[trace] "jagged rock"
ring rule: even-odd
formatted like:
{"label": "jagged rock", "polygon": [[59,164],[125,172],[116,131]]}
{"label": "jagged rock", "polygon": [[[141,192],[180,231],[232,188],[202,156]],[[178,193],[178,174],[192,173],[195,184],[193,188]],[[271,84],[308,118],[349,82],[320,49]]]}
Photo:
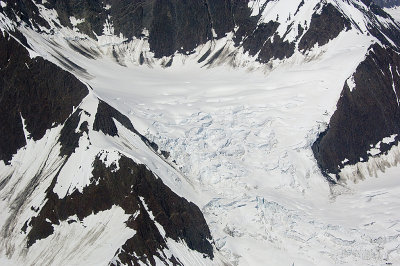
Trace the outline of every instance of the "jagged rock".
{"label": "jagged rock", "polygon": [[257,60],[262,63],[266,63],[270,61],[272,59],[282,59],[291,57],[294,53],[295,49],[295,43],[291,43],[288,41],[284,41],[284,37],[281,38],[279,35],[275,34],[273,38],[273,41],[272,39],[266,42],[260,51],[259,55]]}
{"label": "jagged rock", "polygon": [[[0,87],[2,96],[0,100],[0,134],[3,136],[0,140],[0,160],[9,161],[19,148],[23,147],[26,143],[25,138],[30,138],[37,140],[42,138],[46,130],[63,123],[68,117],[72,113],[73,107],[78,105],[88,92],[86,86],[79,81],[76,77],[53,64],[39,57],[30,58],[28,51],[11,36],[6,33],[0,36]],[[22,118],[25,122],[25,128],[29,132],[29,136],[25,136],[23,129]]]}
{"label": "jagged rock", "polygon": [[244,50],[249,52],[249,54],[253,56],[257,54],[262,48],[266,41],[267,40],[272,37],[275,33],[275,32],[279,25],[279,23],[271,21],[267,23],[262,23],[258,25],[254,32],[243,41],[243,46]]}
{"label": "jagged rock", "polygon": [[93,130],[97,131],[101,131],[105,134],[112,136],[117,136],[118,134],[117,128],[113,120],[114,119],[121,123],[125,127],[133,132],[137,133],[129,119],[124,115],[119,112],[103,101],[99,100],[98,108],[96,113],[95,120],[93,126]]}
{"label": "jagged rock", "polygon": [[316,13],[313,14],[309,28],[303,36],[300,41],[298,47],[301,50],[308,50],[312,48],[316,43],[320,46],[327,44],[331,40],[337,37],[343,30],[347,30],[351,28],[351,25],[348,19],[343,16],[333,5],[329,3],[323,6],[320,14]]}
{"label": "jagged rock", "polygon": [[100,99],[93,126],[93,130],[97,131],[101,131],[105,134],[112,136],[118,136],[118,131],[116,126],[113,120],[114,119],[120,123],[126,128],[130,130],[133,133],[140,136],[141,140],[144,142],[155,151],[158,151],[158,145],[155,143],[149,140],[138,132],[134,127],[128,117],[127,117]]}
{"label": "jagged rock", "polygon": [[8,4],[4,7],[0,5],[0,11],[5,13],[10,18],[14,21],[19,21],[17,17],[23,22],[34,27],[34,28],[39,29],[39,26],[49,28],[50,26],[45,19],[41,17],[38,7],[30,0],[8,0],[4,2]]}
{"label": "jagged rock", "polygon": [[87,124],[88,126],[87,120],[82,123],[78,132],[75,131],[80,121],[82,109],[77,109],[66,121],[60,133],[59,141],[61,145],[60,156],[70,156],[75,150],[79,145],[79,140],[83,133],[84,132],[88,133]]}

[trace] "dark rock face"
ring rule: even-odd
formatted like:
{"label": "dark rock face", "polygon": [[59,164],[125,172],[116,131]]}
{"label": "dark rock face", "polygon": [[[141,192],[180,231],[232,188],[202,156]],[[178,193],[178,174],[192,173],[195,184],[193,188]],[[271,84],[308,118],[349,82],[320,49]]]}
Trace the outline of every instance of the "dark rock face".
{"label": "dark rock face", "polygon": [[257,60],[262,63],[266,63],[270,61],[270,59],[281,59],[288,58],[294,54],[295,48],[295,43],[291,43],[287,41],[284,41],[284,37],[281,38],[278,34],[275,34],[273,38],[273,42],[272,40],[267,41],[264,45],[263,47],[260,51],[259,56]]}
{"label": "dark rock face", "polygon": [[[116,34],[122,33],[127,39],[144,37],[142,34],[144,29],[149,29],[149,40],[151,51],[154,52],[156,58],[172,55],[175,51],[186,52],[191,52],[194,48],[212,38],[211,29],[212,25],[210,16],[220,16],[220,11],[224,8],[229,11],[229,6],[225,8],[225,1],[220,1],[224,5],[220,6],[214,1],[208,6],[207,1],[174,1],[162,0],[152,1],[136,0],[132,1],[124,0],[109,0],[105,1],[95,0],[90,1],[82,0],[75,0],[71,1],[61,0],[49,0],[44,6],[55,9],[58,12],[62,25],[72,27],[68,17],[85,18],[84,22],[77,25],[80,30],[92,37],[102,34],[104,24],[108,16],[110,15]],[[221,32],[225,32],[227,25],[214,17],[217,26],[216,31]],[[105,9],[106,5],[110,5],[110,9]]]}
{"label": "dark rock face", "polygon": [[[156,0],[147,1],[143,0],[50,0],[42,2],[46,8],[57,10],[61,25],[68,27],[72,27],[70,20],[72,16],[83,21],[75,26],[81,31],[94,38],[98,35],[102,35],[104,25],[107,19],[113,25],[115,34],[123,34],[129,41],[134,37],[148,39],[150,46],[150,51],[154,53],[155,58],[161,58],[165,56],[171,56],[176,52],[187,54],[192,53],[194,49],[210,40],[222,38],[229,32],[235,32],[234,41],[236,47],[242,46],[251,55],[258,54],[257,61],[264,63],[268,62],[272,59],[282,59],[290,57],[295,51],[295,42],[284,41],[285,36],[280,37],[274,33],[279,24],[273,21],[257,25],[261,15],[252,16],[247,1],[235,0],[224,0],[212,1],[206,0],[196,1]],[[317,43],[321,46],[338,36],[341,31],[351,29],[351,18],[347,18],[331,4],[320,4],[316,7],[323,5],[321,14],[314,13],[309,29],[304,29],[299,25],[299,34],[298,38],[302,37],[298,46],[299,50],[307,51]],[[373,22],[368,26],[370,33],[376,37],[384,44],[390,45],[385,36],[389,37],[394,43],[400,44],[400,32],[391,25],[384,25],[374,18],[375,15],[388,18],[387,14],[370,0],[362,0],[368,7],[366,14]],[[37,25],[49,27],[46,21],[38,15],[38,7],[30,0],[19,0],[14,4],[10,2],[3,11],[12,19],[17,14],[26,23],[34,28],[38,29]],[[84,55],[92,57],[91,51],[81,51]],[[296,12],[297,13],[305,2],[301,2]],[[144,29],[148,30],[148,36],[144,34]],[[207,58],[203,58],[198,61],[203,62]],[[144,57],[139,61],[144,64]],[[171,65],[171,60],[164,67]],[[294,25],[289,25],[288,30]],[[213,29],[216,35],[213,37]]]}
{"label": "dark rock face", "polygon": [[119,122],[125,127],[135,133],[138,133],[134,128],[130,120],[124,115],[119,112],[103,101],[99,100],[98,108],[93,126],[93,130],[97,131],[101,131],[105,134],[112,136],[117,136],[118,132],[117,128],[113,120],[114,119]]}
{"label": "dark rock face", "polygon": [[[368,158],[367,151],[371,149],[371,145],[374,145],[385,137],[395,134],[400,134],[400,111],[398,99],[400,95],[400,78],[398,70],[400,66],[400,56],[390,48],[383,48],[377,44],[371,47],[368,55],[364,61],[358,66],[354,75],[354,79],[356,86],[351,92],[346,82],[343,88],[340,98],[337,104],[337,108],[330,121],[328,129],[320,135],[318,139],[313,145],[314,154],[321,169],[326,173],[338,174],[344,165],[342,162],[345,158],[349,160],[346,164],[354,164],[360,161],[360,158],[367,162]],[[380,145],[381,152],[385,152],[390,149],[391,145]],[[392,145],[398,143],[399,137]]]}
{"label": "dark rock face", "polygon": [[209,20],[207,6],[203,1],[169,1],[164,0],[160,1],[156,1],[152,11],[153,19],[150,32],[149,43],[152,50],[157,58],[167,55],[167,56],[172,55],[175,51],[179,51],[183,53],[191,51],[200,44],[204,43],[212,37],[211,32],[211,24]]}
{"label": "dark rock face", "polygon": [[88,124],[85,120],[81,125],[78,132],[76,132],[76,128],[77,128],[80,121],[82,109],[77,109],[66,121],[60,133],[59,141],[61,145],[60,156],[65,156],[69,157],[75,150],[79,145],[79,140],[85,131],[88,135]]}
{"label": "dark rock face", "polygon": [[72,27],[70,20],[70,17],[73,16],[77,18],[83,18],[86,20],[84,22],[77,25],[78,29],[92,37],[95,37],[95,34],[99,35],[102,34],[104,22],[108,15],[104,11],[102,1],[94,0],[70,0],[66,1],[62,0],[49,0],[44,2],[44,6],[48,8],[53,8],[57,11],[60,22],[64,26]]}
{"label": "dark rock face", "polygon": [[[161,254],[163,249],[167,247],[166,241],[160,233],[150,215],[154,215],[154,220],[164,228],[167,237],[177,240],[185,241],[188,247],[213,258],[213,249],[210,243],[211,237],[210,232],[202,214],[198,207],[172,192],[168,187],[164,185],[160,178],[156,178],[144,165],[138,165],[128,158],[121,155],[118,170],[114,164],[107,168],[99,158],[94,161],[91,181],[91,185],[84,187],[82,193],[76,190],[70,195],[60,199],[53,191],[57,176],[47,191],[47,201],[37,216],[32,218],[25,229],[28,229],[28,246],[34,244],[37,240],[45,238],[53,233],[53,225],[65,221],[71,216],[76,215],[80,221],[89,215],[110,209],[114,205],[120,206],[128,214],[132,214],[126,222],[127,226],[136,230],[135,235],[126,242],[116,253],[118,260],[122,263],[130,265],[137,265],[138,261],[154,263],[153,255],[165,260],[165,255]],[[176,259],[172,256],[169,260],[176,263]],[[137,218],[133,215],[138,212]]]}
{"label": "dark rock face", "polygon": [[98,131],[102,131],[104,134],[112,136],[118,136],[118,131],[116,126],[113,120],[114,119],[120,123],[126,128],[136,135],[140,136],[141,140],[145,143],[155,151],[158,152],[158,145],[139,133],[134,127],[128,117],[127,117],[103,101],[99,100],[99,103],[93,126],[93,130]]}
{"label": "dark rock face", "polygon": [[37,29],[39,29],[38,25],[48,28],[50,27],[46,21],[46,20],[41,17],[39,11],[38,7],[30,0],[5,0],[6,7],[0,7],[0,11],[5,12],[6,16],[14,21],[18,21],[17,16],[24,22],[28,25],[30,25]]}
{"label": "dark rock face", "polygon": [[284,41],[286,35],[281,37],[275,33],[280,24],[275,21],[270,21],[266,23],[257,24],[260,15],[252,17],[250,17],[250,10],[242,6],[239,5],[235,7],[235,13],[238,21],[241,23],[235,35],[234,39],[236,46],[243,46],[245,52],[247,52],[252,56],[258,54],[257,61],[262,63],[266,63],[273,59],[283,59],[292,56],[295,50],[295,43],[293,42]]}
{"label": "dark rock face", "polygon": [[[0,36],[0,122],[0,133],[2,137],[0,141],[0,160],[9,161],[19,148],[23,147],[26,144],[25,137],[37,140],[41,139],[47,130],[64,122],[72,112],[74,106],[78,105],[88,92],[87,87],[71,74],[61,69],[55,65],[39,57],[31,59],[27,50],[9,35],[5,33],[5,36]],[[29,136],[25,136],[22,123],[22,117],[25,121],[25,128],[30,133]]]}
{"label": "dark rock face", "polygon": [[[108,0],[104,1],[96,0],[75,0],[71,1],[61,0],[49,0],[44,2],[44,6],[50,9],[55,9],[58,13],[60,22],[63,26],[72,27],[70,20],[71,15],[84,21],[75,26],[82,32],[87,34],[93,38],[103,33],[103,26],[109,16],[116,34],[123,34],[128,40],[134,38],[148,38],[150,49],[154,54],[156,58],[173,55],[177,51],[188,55],[198,46],[214,38],[218,39],[224,37],[228,32],[232,32],[237,26],[234,41],[237,46],[244,45],[246,51],[256,54],[261,50],[261,54],[257,60],[261,62],[266,62],[274,58],[282,59],[291,56],[294,52],[294,43],[285,42],[273,34],[279,24],[273,22],[256,26],[259,16],[251,17],[251,11],[248,7],[246,1],[235,0],[231,1],[224,0],[214,1],[187,1],[165,0],[150,1],[138,0]],[[7,12],[11,14],[15,10],[27,17],[26,23],[37,29],[36,24],[48,27],[47,23],[40,17],[36,16],[36,11],[30,11],[25,6],[32,6],[32,10],[38,9],[30,0],[18,0],[24,3],[16,6],[9,5]],[[274,42],[270,42],[262,45],[269,37],[274,38]],[[149,36],[142,35],[145,28],[149,30]],[[84,51],[85,55],[93,56],[89,53]],[[213,36],[213,30],[217,36]]]}
{"label": "dark rock face", "polygon": [[245,52],[249,52],[249,55],[254,56],[258,54],[257,61],[262,63],[266,63],[273,59],[282,59],[287,58],[293,55],[295,50],[295,43],[293,42],[284,41],[285,36],[280,37],[279,35],[275,33],[280,23],[273,21],[266,23],[257,24],[258,16],[250,17],[250,13],[245,12],[243,7],[237,7],[237,13],[239,15],[239,21],[243,24],[238,29],[234,39],[236,46],[243,46]]}
{"label": "dark rock face", "polygon": [[252,56],[256,55],[263,47],[265,42],[275,34],[275,32],[279,25],[279,23],[271,21],[267,23],[262,23],[258,25],[254,32],[243,41],[243,48]]}
{"label": "dark rock face", "polygon": [[[397,50],[400,44],[400,32],[398,28],[396,28],[392,25],[387,26],[383,25],[379,21],[375,21],[375,23],[373,24],[369,24],[368,27],[369,32],[380,41],[384,45],[392,47],[392,49]],[[389,38],[392,42],[391,42],[386,38]],[[393,41],[395,45],[392,44]]]}
{"label": "dark rock face", "polygon": [[251,16],[251,11],[248,7],[246,1],[232,1],[232,8],[234,16],[234,20],[237,25],[239,26],[236,31],[235,34],[233,41],[234,40],[236,46],[239,46],[244,39],[248,36],[252,35],[255,29],[256,30],[259,17],[260,16]]}
{"label": "dark rock face", "polygon": [[107,3],[111,4],[110,15],[114,24],[115,31],[122,34],[127,37],[140,36],[144,28],[148,26],[149,21],[144,19],[146,14],[150,14],[152,9],[151,1],[146,1],[149,3],[146,5],[144,0],[122,0],[118,1],[107,1]]}
{"label": "dark rock face", "polygon": [[309,28],[301,39],[298,46],[300,50],[307,50],[311,49],[317,42],[319,46],[325,45],[331,40],[337,37],[342,30],[347,30],[351,28],[351,25],[348,19],[343,16],[333,5],[329,3],[322,8],[321,14],[314,13]]}
{"label": "dark rock face", "polygon": [[231,1],[217,0],[218,1],[208,0],[204,0],[205,4],[208,10],[210,17],[211,24],[216,33],[218,38],[224,37],[226,33],[232,31],[235,25],[235,15],[232,9],[232,5]]}
{"label": "dark rock face", "polygon": [[398,0],[373,0],[374,3],[381,7],[386,7],[390,8],[391,7],[400,6],[400,1]]}
{"label": "dark rock face", "polygon": [[[369,19],[367,26],[369,33],[375,37],[383,44],[387,46],[390,46],[397,51],[400,44],[400,32],[399,27],[392,24],[384,24],[376,17],[381,17],[387,19],[392,19],[389,14],[388,14],[380,7],[374,4],[373,0],[362,0],[363,3],[368,6],[368,10],[363,11],[365,16]],[[397,22],[394,23],[398,24]]]}
{"label": "dark rock face", "polygon": [[[268,62],[272,59],[283,59],[292,56],[296,47],[295,42],[284,41],[285,37],[274,34],[280,23],[274,21],[258,24],[261,14],[252,17],[247,1],[234,0],[230,1],[226,0],[211,1],[207,0],[199,1],[155,0],[150,1],[138,0],[104,0],[75,0],[71,1],[61,0],[48,0],[43,4],[48,8],[57,10],[62,26],[72,27],[70,20],[71,16],[85,21],[75,26],[81,31],[94,38],[103,33],[103,26],[107,19],[113,24],[115,34],[122,34],[129,40],[134,37],[148,39],[150,46],[150,50],[156,58],[172,55],[176,52],[187,54],[192,53],[194,49],[210,40],[222,38],[229,32],[235,32],[234,42],[237,47],[243,46],[244,50],[251,55],[258,54],[257,61],[264,63]],[[309,29],[300,29],[298,38],[306,31],[298,46],[300,50],[307,51],[317,43],[321,46],[338,36],[341,31],[350,29],[350,22],[331,4],[324,4],[321,14],[314,14]],[[16,6],[15,9],[36,21],[36,17],[25,10],[24,6]],[[371,31],[379,36],[379,27],[371,26]],[[389,30],[385,34],[391,38],[397,31]],[[29,0],[19,0],[35,7]],[[371,4],[371,11],[375,7],[385,14],[380,8]],[[148,29],[148,36],[144,35],[144,29]],[[45,24],[39,18],[37,24]],[[201,58],[198,62],[203,62],[207,58]],[[169,66],[173,61],[169,61],[165,66]],[[304,3],[301,2],[296,13]],[[288,26],[288,33],[292,26]],[[144,58],[139,62],[144,63]],[[213,29],[216,35],[213,35]]]}

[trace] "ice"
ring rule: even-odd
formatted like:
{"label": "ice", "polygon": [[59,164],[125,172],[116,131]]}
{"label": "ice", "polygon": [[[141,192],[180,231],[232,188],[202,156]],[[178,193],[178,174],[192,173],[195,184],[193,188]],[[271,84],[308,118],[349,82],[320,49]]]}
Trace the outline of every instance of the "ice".
{"label": "ice", "polygon": [[[341,173],[341,180],[348,182],[332,187],[322,175],[310,148],[320,132],[325,130],[345,84],[354,89],[353,72],[366,55],[369,46],[378,40],[364,34],[367,20],[363,13],[352,6],[353,1],[328,1],[347,13],[359,27],[340,34],[336,39],[321,47],[317,46],[305,54],[297,52],[289,59],[272,61],[266,65],[261,65],[232,45],[233,33],[200,46],[190,56],[175,54],[172,68],[162,68],[170,58],[154,59],[146,40],[136,39],[126,42],[125,36],[114,36],[111,20],[106,23],[104,34],[96,41],[84,38],[78,33],[64,28],[53,35],[39,34],[28,29],[21,29],[36,53],[59,65],[57,51],[87,71],[71,70],[75,75],[93,89],[80,107],[92,115],[86,118],[91,129],[99,97],[130,118],[138,131],[159,145],[160,149],[170,152],[170,157],[164,160],[137,136],[117,122],[118,136],[112,137],[90,130],[91,146],[83,137],[79,147],[70,159],[69,164],[83,166],[76,172],[61,171],[54,191],[61,197],[76,189],[81,190],[90,181],[91,161],[101,151],[101,159],[109,165],[117,164],[120,153],[142,163],[175,192],[198,205],[204,214],[215,242],[215,258],[213,262],[190,250],[182,243],[167,239],[168,251],[179,255],[187,265],[233,264],[244,265],[310,265],[357,264],[361,265],[400,264],[400,226],[400,189],[397,164],[400,157],[397,145],[387,154],[378,154],[379,143],[371,147],[369,160],[352,166],[348,164]],[[43,167],[48,175],[38,181],[38,191],[43,191],[55,174],[50,170],[56,169],[62,162],[58,156],[59,147],[56,141],[60,128],[52,128],[43,140],[36,142],[29,140],[27,147],[18,151],[11,166],[0,165],[0,177],[13,176],[1,192],[8,196],[0,204],[2,211],[14,200],[14,191],[23,192],[36,172]],[[278,33],[284,33],[291,22],[309,25],[316,1],[309,0],[296,13],[298,5],[288,1],[269,1],[263,10],[264,1],[250,1],[254,15],[261,13],[260,23],[278,19],[281,24]],[[33,215],[28,206],[40,207],[44,194],[34,191],[21,216],[13,225],[20,229],[27,218]],[[72,40],[99,53],[97,60],[89,59],[73,50],[67,43]],[[219,58],[210,65],[198,64],[197,60],[211,48],[211,55],[223,49]],[[2,247],[17,248],[23,239],[14,232]],[[41,10],[47,19],[55,19],[55,12]],[[53,251],[50,240],[42,240],[45,250]],[[292,39],[297,36],[296,25],[287,37]],[[139,67],[139,56],[143,52],[146,63]],[[382,143],[392,143],[396,136],[388,136]],[[59,230],[61,237],[67,225],[61,224]],[[89,263],[96,256],[88,253],[86,258]],[[50,154],[49,161],[41,157],[42,153]],[[5,226],[8,222],[2,217],[0,226]],[[112,57],[113,48],[118,55],[118,60]],[[118,222],[115,228],[127,231]],[[2,260],[6,256],[0,252]]]}

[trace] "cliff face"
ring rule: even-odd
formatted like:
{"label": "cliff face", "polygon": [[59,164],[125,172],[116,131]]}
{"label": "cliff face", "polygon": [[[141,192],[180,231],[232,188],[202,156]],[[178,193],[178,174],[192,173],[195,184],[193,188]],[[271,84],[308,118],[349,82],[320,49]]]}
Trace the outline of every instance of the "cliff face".
{"label": "cliff face", "polygon": [[[0,114],[2,122],[0,126],[1,133],[3,137],[0,141],[0,159],[8,162],[17,151],[20,148],[26,145],[26,138],[31,138],[34,140],[40,140],[44,135],[46,130],[64,123],[75,107],[79,105],[82,100],[88,93],[88,89],[74,76],[42,58],[38,57],[31,58],[27,50],[8,34],[6,33],[0,37],[0,52],[1,60],[0,65],[1,71],[0,85],[2,96],[0,99]],[[29,134],[25,135],[24,130]]]}
{"label": "cliff face", "polygon": [[[322,170],[329,173],[338,174],[345,165],[352,164],[362,161],[368,161],[369,152],[379,141],[388,136],[399,134],[400,118],[398,96],[400,92],[400,78],[397,70],[400,66],[400,57],[396,52],[388,48],[383,48],[378,45],[373,45],[364,61],[358,66],[355,72],[344,85],[340,98],[337,104],[337,109],[330,120],[328,129],[320,135],[313,147],[314,154]],[[379,148],[382,154],[398,143],[398,137],[390,145],[382,143]]]}
{"label": "cliff face", "polygon": [[[225,37],[230,33],[234,33],[232,39],[236,49],[243,49],[262,63],[267,63],[273,59],[283,59],[291,57],[295,52],[297,44],[299,49],[303,51],[309,50],[315,44],[323,45],[338,36],[341,31],[351,29],[349,21],[330,3],[315,6],[310,29],[304,29],[304,25],[299,21],[290,21],[292,16],[296,16],[305,3],[301,2],[294,14],[289,14],[288,21],[282,21],[278,16],[270,21],[264,21],[263,11],[271,1],[265,1],[256,13],[250,4],[245,1],[191,1],[187,2],[173,1],[117,1],[52,0],[43,2],[43,7],[56,11],[58,15],[56,25],[74,28],[94,39],[104,34],[104,26],[106,22],[111,25],[115,36],[124,36],[129,43],[133,38],[147,40],[155,58],[170,57],[177,53],[188,55],[194,52],[197,47],[209,41],[218,40]],[[36,28],[42,27],[49,28],[49,24],[42,17],[37,15],[40,10],[29,0],[20,0],[7,6],[3,10],[10,17],[17,15],[26,23]],[[277,34],[278,26],[285,28],[286,34]],[[209,57],[209,63],[214,62],[213,57]],[[217,58],[222,49],[214,54]],[[205,61],[209,54],[205,56],[200,62]],[[286,35],[297,35],[289,39]]]}
{"label": "cliff face", "polygon": [[373,2],[379,6],[382,7],[390,8],[393,7],[400,6],[400,1],[396,0],[374,0]]}

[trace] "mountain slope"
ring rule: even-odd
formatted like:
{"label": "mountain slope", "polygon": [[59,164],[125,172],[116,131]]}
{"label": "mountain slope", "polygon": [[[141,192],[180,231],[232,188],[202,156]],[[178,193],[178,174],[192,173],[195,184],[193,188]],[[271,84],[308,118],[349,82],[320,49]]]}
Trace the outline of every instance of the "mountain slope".
{"label": "mountain slope", "polygon": [[[0,262],[15,264],[96,264],[270,265],[399,264],[399,188],[397,178],[398,146],[398,74],[399,24],[370,1],[311,0],[247,1],[107,1],[19,0],[0,2],[1,45],[3,49],[1,115],[7,123],[1,124],[0,159],[0,207],[5,216],[1,219]],[[372,180],[368,175],[381,177]]]}
{"label": "mountain slope", "polygon": [[[337,109],[330,120],[329,127],[320,137],[313,148],[322,169],[330,173],[338,174],[345,165],[353,165],[361,161],[367,161],[371,155],[375,156],[388,151],[394,145],[398,145],[399,123],[399,102],[397,96],[399,92],[399,75],[397,71],[400,61],[397,53],[389,49],[385,49],[375,44],[370,50],[366,58],[357,68],[354,74],[346,82],[337,105]],[[379,144],[379,142],[387,136],[394,136],[392,141]]]}
{"label": "mountain slope", "polygon": [[[123,145],[132,145],[127,138],[149,150],[156,146],[136,131],[128,118],[97,98],[76,78],[53,64],[40,58],[30,58],[28,51],[10,35],[4,32],[1,41],[4,63],[2,67],[2,114],[6,119],[2,129],[4,142],[1,150],[3,157],[1,189],[2,195],[2,209],[9,214],[2,219],[2,249],[8,257],[20,263],[58,263],[68,260],[70,249],[55,253],[58,248],[64,246],[64,240],[57,240],[62,234],[72,244],[74,235],[68,236],[59,227],[84,233],[86,238],[92,238],[91,245],[102,244],[101,231],[93,231],[100,224],[86,221],[91,217],[105,213],[101,220],[113,223],[107,230],[124,223],[131,231],[124,229],[126,240],[115,238],[110,241],[101,262],[136,264],[140,261],[153,264],[158,260],[179,264],[185,259],[171,253],[165,253],[171,244],[166,241],[184,241],[189,248],[213,258],[209,229],[198,207],[175,194],[157,177],[143,165],[139,164],[109,145],[114,142],[112,138],[107,141],[106,135],[122,137],[121,129],[124,133]],[[89,254],[75,252],[73,261],[80,264]],[[54,244],[47,248],[46,254],[41,253],[43,239],[48,239]],[[7,133],[13,138],[22,140],[16,143],[8,141]],[[122,210],[124,214],[117,214],[124,221],[111,218]],[[80,225],[73,228],[73,222]],[[16,243],[20,243],[20,247],[16,249]]]}

